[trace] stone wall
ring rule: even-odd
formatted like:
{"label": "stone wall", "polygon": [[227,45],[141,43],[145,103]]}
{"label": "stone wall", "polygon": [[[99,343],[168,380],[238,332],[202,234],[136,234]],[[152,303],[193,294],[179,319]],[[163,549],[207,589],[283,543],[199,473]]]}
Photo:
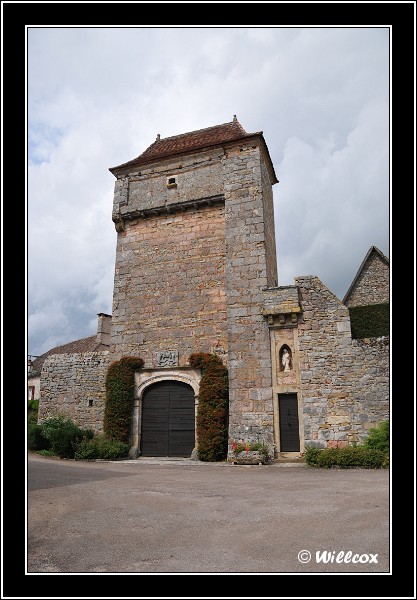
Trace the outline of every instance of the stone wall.
{"label": "stone wall", "polygon": [[118,234],[113,301],[111,345],[117,359],[124,355],[138,355],[145,361],[145,368],[156,368],[158,353],[170,350],[178,352],[178,366],[186,366],[191,352],[218,352],[224,359],[227,355],[227,334],[225,284],[225,235],[224,204],[210,206],[130,221],[124,231]]}
{"label": "stone wall", "polygon": [[303,320],[298,326],[298,336],[300,371],[300,381],[302,397],[305,445],[311,443],[323,447],[344,446],[351,442],[362,441],[366,436],[369,429],[388,417],[389,409],[389,338],[376,338],[368,340],[351,340],[349,311],[326,287],[317,277],[299,277],[294,281],[299,286]]}
{"label": "stone wall", "polygon": [[103,433],[103,426],[105,399],[105,378],[110,359],[109,351],[102,352],[89,352],[78,354],[54,354],[47,358],[43,364],[41,376],[42,388],[42,401],[39,407],[39,423],[50,417],[61,415],[66,415],[82,428],[91,428],[97,433]]}
{"label": "stone wall", "polygon": [[[268,285],[268,273],[266,244],[271,243],[271,235],[267,236],[265,224],[266,213],[271,219],[272,209],[272,193],[263,195],[261,170],[263,160],[259,146],[241,144],[238,148],[230,148],[223,162],[225,188],[226,234],[227,246],[226,265],[227,306],[229,341],[229,384],[230,388],[229,433],[230,439],[259,439],[271,444],[273,440],[273,419],[271,365],[268,325],[262,316],[263,296],[262,290]],[[274,271],[269,267],[270,274]]]}
{"label": "stone wall", "polygon": [[[278,285],[277,263],[276,252],[275,229],[273,195],[272,184],[269,171],[264,160],[260,160],[261,172],[261,178],[263,202],[263,212],[262,219],[264,224],[265,238],[265,247],[267,276],[267,284],[270,288]],[[254,215],[254,219],[259,218]]]}
{"label": "stone wall", "polygon": [[389,302],[390,295],[389,282],[389,267],[378,254],[377,252],[372,252],[365,264],[346,301],[346,306],[359,306],[373,304],[385,303]]}
{"label": "stone wall", "polygon": [[[196,199],[215,196],[223,192],[223,186],[221,162],[224,151],[217,149],[181,157],[176,157],[141,167],[115,182],[115,186],[113,206],[113,218],[122,217],[133,212],[160,208],[191,201]],[[176,177],[177,186],[172,187],[167,186],[168,177]]]}

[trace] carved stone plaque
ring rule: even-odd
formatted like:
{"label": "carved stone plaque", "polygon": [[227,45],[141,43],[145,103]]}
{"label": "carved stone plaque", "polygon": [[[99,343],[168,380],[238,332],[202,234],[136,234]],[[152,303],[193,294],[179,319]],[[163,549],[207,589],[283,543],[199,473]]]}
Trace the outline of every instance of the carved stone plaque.
{"label": "carved stone plaque", "polygon": [[169,351],[159,352],[157,354],[157,367],[165,367],[178,366],[178,351],[173,351]]}

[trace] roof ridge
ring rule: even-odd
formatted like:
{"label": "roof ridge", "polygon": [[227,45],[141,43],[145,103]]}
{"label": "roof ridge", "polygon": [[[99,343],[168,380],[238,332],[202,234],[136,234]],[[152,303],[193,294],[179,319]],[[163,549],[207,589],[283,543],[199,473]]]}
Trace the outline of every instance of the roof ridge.
{"label": "roof ridge", "polygon": [[62,344],[51,349],[51,350],[55,350],[72,344],[91,339],[96,337],[97,334],[92,334],[94,335],[83,337],[85,338],[80,338],[76,340],[73,340],[64,344]]}
{"label": "roof ridge", "polygon": [[153,143],[152,145],[156,143],[156,141],[163,141],[171,139],[180,137],[187,136],[194,133],[199,133],[210,130],[210,129],[214,129],[235,123],[240,127],[245,134],[247,134],[247,133],[242,126],[239,121],[233,121],[232,119],[232,121],[219,124],[187,132],[166,137],[162,138],[162,137],[154,142]]}
{"label": "roof ridge", "polygon": [[372,251],[375,251],[388,265],[389,261],[389,258],[377,247],[373,245],[374,246],[371,246],[370,250],[367,255],[368,257],[369,258]]}
{"label": "roof ridge", "polygon": [[52,353],[57,350],[61,349],[74,344],[88,340],[93,340],[91,339],[96,338],[97,334],[93,334],[93,335],[82,338],[61,344],[52,348],[51,348],[42,354],[38,356],[36,360]]}
{"label": "roof ridge", "polygon": [[[130,168],[137,167],[166,159],[166,158],[199,152],[211,148],[224,146],[226,144],[236,144],[256,138],[260,138],[268,154],[269,162],[270,159],[262,131],[256,132],[247,132],[234,115],[233,120],[228,122],[215,125],[162,138],[158,132],[155,142],[151,144],[140,154],[128,161],[113,167],[109,168],[110,172],[117,177],[124,173]],[[277,182],[273,169],[272,161],[270,162],[273,178]]]}

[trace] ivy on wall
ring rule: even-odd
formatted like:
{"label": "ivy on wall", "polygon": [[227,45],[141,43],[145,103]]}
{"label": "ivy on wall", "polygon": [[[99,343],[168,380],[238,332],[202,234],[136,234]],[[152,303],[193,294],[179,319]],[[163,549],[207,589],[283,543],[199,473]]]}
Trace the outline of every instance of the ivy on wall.
{"label": "ivy on wall", "polygon": [[191,367],[202,369],[202,377],[200,383],[199,400],[197,414],[197,432],[199,460],[211,462],[225,460],[227,456],[228,436],[228,415],[229,393],[228,370],[217,355],[206,353],[193,353],[189,360]]}
{"label": "ivy on wall", "polygon": [[134,399],[134,374],[135,370],[142,368],[144,364],[143,358],[127,356],[110,364],[108,368],[105,382],[106,394],[106,398],[104,416],[104,434],[106,438],[116,440],[125,443],[129,443],[131,418]]}
{"label": "ivy on wall", "polygon": [[390,318],[389,303],[376,304],[361,306],[350,307],[349,311],[351,323],[351,333],[353,339],[360,339],[384,336],[388,336],[390,332]]}

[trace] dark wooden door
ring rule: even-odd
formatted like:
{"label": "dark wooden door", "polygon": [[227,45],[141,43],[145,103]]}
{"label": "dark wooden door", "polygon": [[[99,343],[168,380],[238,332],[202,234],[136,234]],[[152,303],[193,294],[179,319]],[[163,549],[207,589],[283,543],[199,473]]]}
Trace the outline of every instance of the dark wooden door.
{"label": "dark wooden door", "polygon": [[141,450],[143,456],[190,456],[194,447],[195,437],[195,406],[194,391],[189,385],[175,381],[164,381],[152,385],[144,392],[142,403],[142,423]]}
{"label": "dark wooden door", "polygon": [[300,450],[299,427],[297,394],[278,394],[279,406],[279,415],[280,437],[280,452],[296,452]]}

